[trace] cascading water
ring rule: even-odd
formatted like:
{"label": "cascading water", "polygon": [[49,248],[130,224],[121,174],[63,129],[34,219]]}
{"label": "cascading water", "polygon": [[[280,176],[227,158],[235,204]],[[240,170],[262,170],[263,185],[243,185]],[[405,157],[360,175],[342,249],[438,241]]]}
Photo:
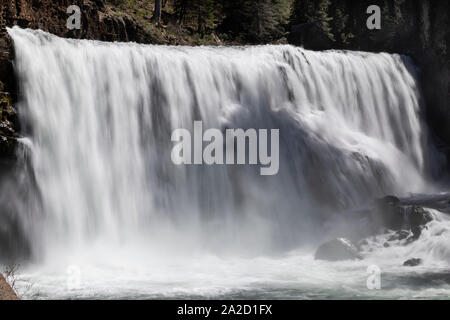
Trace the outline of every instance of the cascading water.
{"label": "cascading water", "polygon": [[[333,232],[333,224],[326,223],[347,210],[360,206],[378,196],[433,191],[429,179],[439,168],[439,155],[433,148],[421,116],[421,97],[412,63],[405,57],[398,55],[330,51],[318,53],[290,46],[224,47],[177,47],[67,40],[42,32],[14,28],[8,30],[14,42],[16,71],[20,82],[20,113],[25,136],[24,142],[29,148],[31,184],[26,195],[19,199],[21,223],[30,241],[35,258],[41,264],[66,258],[71,263],[81,263],[72,256],[82,256],[89,261],[106,259],[118,267],[131,256],[145,259],[157,283],[166,281],[159,271],[173,267],[154,263],[165,257],[184,256],[185,267],[172,272],[183,275],[179,281],[197,280],[195,270],[204,270],[197,264],[189,265],[185,256],[203,255],[207,257],[200,265],[215,268],[216,276],[236,271],[243,283],[220,282],[219,288],[247,286],[245,268],[233,265],[227,272],[218,256],[228,256],[228,262],[239,256],[267,257],[318,244]],[[171,132],[179,128],[192,129],[195,120],[202,120],[204,128],[280,129],[280,171],[276,176],[260,176],[257,168],[249,166],[175,166],[171,160]],[[267,274],[258,265],[272,266],[277,271],[280,265],[267,258],[248,258],[254,276]],[[152,283],[153,293],[164,294],[165,290]],[[286,265],[302,263],[288,255]],[[125,257],[118,253],[122,246],[127,248]],[[193,294],[204,294],[196,288]]]}

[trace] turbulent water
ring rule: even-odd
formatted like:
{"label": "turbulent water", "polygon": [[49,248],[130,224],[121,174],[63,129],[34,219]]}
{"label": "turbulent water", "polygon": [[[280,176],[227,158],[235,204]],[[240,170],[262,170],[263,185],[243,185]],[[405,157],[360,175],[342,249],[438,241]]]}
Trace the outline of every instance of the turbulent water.
{"label": "turbulent water", "polygon": [[[357,233],[363,217],[348,217],[348,212],[386,194],[406,195],[410,192],[434,192],[432,180],[439,172],[439,155],[432,146],[423,118],[423,106],[415,68],[409,58],[398,55],[330,51],[314,52],[290,46],[225,47],[177,47],[67,40],[42,32],[16,28],[8,30],[14,42],[16,71],[20,82],[20,116],[24,135],[22,151],[25,169],[20,173],[23,193],[15,199],[22,227],[29,241],[33,258],[24,275],[24,283],[36,283],[28,297],[205,297],[275,297],[302,298],[371,296],[366,287],[366,266],[376,263],[390,270],[391,282],[379,296],[414,296],[417,279],[406,285],[396,267],[404,255],[403,248],[378,249],[365,261],[334,264],[314,261],[312,255],[317,244],[334,236]],[[280,172],[274,176],[261,176],[255,166],[175,166],[171,160],[171,132],[179,128],[193,129],[194,120],[202,120],[204,128],[280,129]],[[434,269],[445,268],[450,258],[450,250],[442,244],[449,238],[447,218],[439,215],[441,222],[419,241],[416,250],[434,258],[429,260]],[[67,269],[81,273],[82,285],[73,290],[66,289]],[[443,283],[427,295],[433,296],[446,295],[448,284]]]}

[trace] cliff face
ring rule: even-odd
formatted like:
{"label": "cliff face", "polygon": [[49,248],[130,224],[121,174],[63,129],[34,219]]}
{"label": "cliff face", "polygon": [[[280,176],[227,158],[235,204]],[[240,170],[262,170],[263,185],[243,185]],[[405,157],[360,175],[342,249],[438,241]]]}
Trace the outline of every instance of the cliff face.
{"label": "cliff face", "polygon": [[[389,1],[375,0],[362,0],[357,2],[348,0],[335,0],[324,6],[311,6],[311,1],[305,0],[297,0],[292,29],[289,39],[291,43],[304,46],[313,49],[343,49],[407,54],[412,57],[419,68],[422,87],[427,106],[427,115],[430,125],[434,132],[446,145],[450,145],[450,104],[449,75],[450,67],[449,44],[449,0],[393,0]],[[369,30],[366,25],[369,16],[366,12],[368,5],[378,4],[382,10],[381,19],[381,30]],[[319,0],[315,3],[327,2]]]}

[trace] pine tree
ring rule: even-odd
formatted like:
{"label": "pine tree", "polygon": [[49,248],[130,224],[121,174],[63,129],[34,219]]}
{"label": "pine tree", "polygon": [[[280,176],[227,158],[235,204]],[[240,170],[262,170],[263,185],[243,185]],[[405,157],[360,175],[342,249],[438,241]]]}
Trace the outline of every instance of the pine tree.
{"label": "pine tree", "polygon": [[270,41],[279,37],[285,32],[283,26],[288,23],[292,0],[223,0],[223,11],[225,14],[225,18],[221,27],[223,32],[228,32],[235,36],[239,36],[249,41],[258,42]]}
{"label": "pine tree", "polygon": [[315,23],[327,34],[330,39],[334,40],[334,36],[332,32],[331,22],[334,19],[330,17],[329,11],[331,4],[331,0],[295,0],[294,5],[293,14],[293,18],[296,23]]}
{"label": "pine tree", "polygon": [[204,34],[210,29],[214,29],[214,0],[195,0],[195,8],[197,12],[197,30],[200,34]]}
{"label": "pine tree", "polygon": [[214,27],[214,16],[215,0],[175,0],[174,4],[174,8],[178,18],[178,23],[186,23],[197,26],[197,32],[203,34]]}
{"label": "pine tree", "polygon": [[247,4],[248,24],[249,36],[255,40],[258,41],[269,39],[271,34],[273,33],[275,29],[277,24],[276,20],[276,16],[273,9],[271,0],[259,0],[255,1],[249,1]]}
{"label": "pine tree", "polygon": [[293,7],[293,0],[273,0],[272,3],[273,9],[276,16],[277,21],[279,25],[286,25],[289,23]]}
{"label": "pine tree", "polygon": [[179,24],[180,23],[183,23],[187,8],[190,4],[191,1],[189,0],[174,0],[174,10],[177,16]]}

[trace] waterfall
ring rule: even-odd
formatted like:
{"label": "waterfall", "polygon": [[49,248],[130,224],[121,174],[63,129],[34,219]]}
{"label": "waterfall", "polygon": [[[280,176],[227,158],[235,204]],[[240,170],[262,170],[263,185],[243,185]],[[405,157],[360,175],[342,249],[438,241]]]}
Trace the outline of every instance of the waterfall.
{"label": "waterfall", "polygon": [[[431,177],[438,168],[439,156],[432,146],[427,129],[422,119],[423,105],[415,67],[408,57],[394,54],[332,51],[314,52],[287,45],[242,47],[178,47],[63,39],[41,31],[24,30],[16,27],[8,30],[15,46],[15,65],[20,87],[20,117],[26,142],[28,146],[29,178],[33,183],[17,202],[21,203],[21,222],[35,250],[46,253],[54,250],[88,246],[99,240],[111,247],[131,241],[154,244],[170,241],[186,247],[228,251],[244,247],[250,251],[294,248],[312,239],[319,239],[328,219],[386,194],[401,195],[432,190]],[[178,128],[192,129],[198,119],[205,128],[280,129],[280,169],[276,176],[260,176],[257,168],[250,166],[205,165],[177,166],[171,162],[171,133]]]}

